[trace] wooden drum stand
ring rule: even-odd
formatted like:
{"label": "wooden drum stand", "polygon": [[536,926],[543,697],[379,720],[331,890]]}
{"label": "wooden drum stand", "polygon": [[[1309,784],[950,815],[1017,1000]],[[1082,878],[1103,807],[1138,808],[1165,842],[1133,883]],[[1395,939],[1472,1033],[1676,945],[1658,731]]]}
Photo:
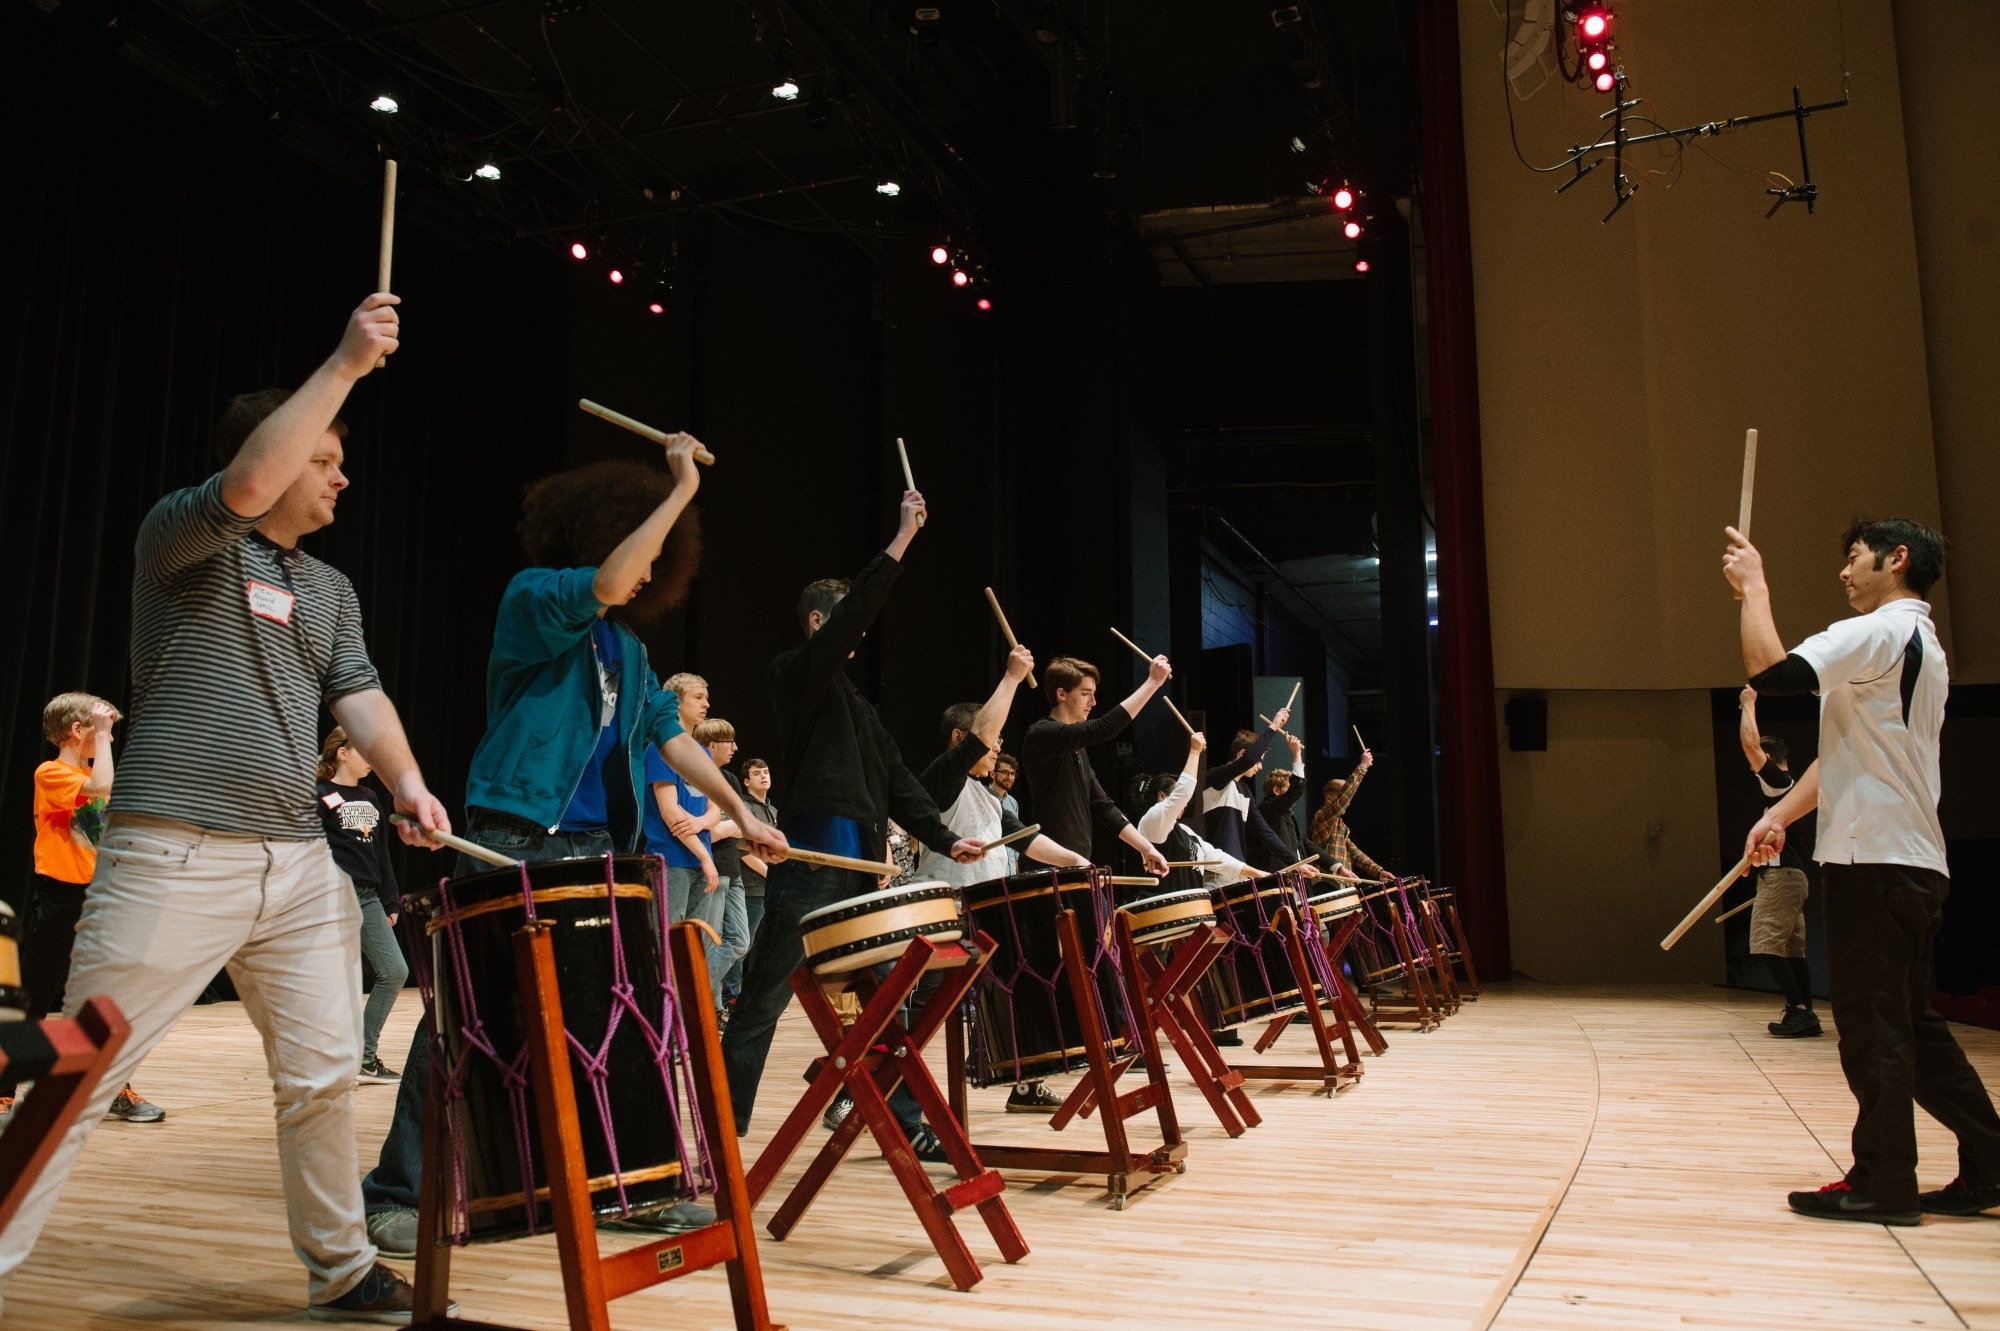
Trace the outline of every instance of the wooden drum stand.
{"label": "wooden drum stand", "polygon": [[73,1020],[51,1018],[0,1023],[0,1071],[10,1071],[18,1081],[34,1080],[34,1092],[22,1099],[6,1132],[0,1136],[0,1232],[6,1228],[129,1035],[129,1027],[115,1003],[107,997],[88,999]]}

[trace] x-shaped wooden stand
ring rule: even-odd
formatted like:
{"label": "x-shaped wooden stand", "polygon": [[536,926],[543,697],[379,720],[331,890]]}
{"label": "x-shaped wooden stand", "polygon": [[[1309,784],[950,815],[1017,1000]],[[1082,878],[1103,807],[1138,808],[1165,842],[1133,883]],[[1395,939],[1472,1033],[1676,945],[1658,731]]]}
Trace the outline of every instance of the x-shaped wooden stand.
{"label": "x-shaped wooden stand", "polygon": [[[872,1134],[958,1290],[969,1290],[982,1279],[981,1271],[953,1221],[956,1212],[976,1207],[1007,1263],[1018,1263],[1029,1251],[1003,1200],[1005,1178],[984,1165],[924,1062],[922,1049],[951,1017],[993,953],[993,939],[981,933],[970,947],[914,938],[883,981],[864,971],[845,977],[863,1000],[861,1016],[844,1030],[819,977],[802,965],[789,979],[827,1053],[807,1089],[751,1169],[746,1181],[752,1205],[764,1195],[843,1086],[855,1107],[822,1148],[769,1223],[769,1232],[782,1242],[797,1225],[865,1127]],[[888,1104],[888,1095],[906,1082],[960,1180],[942,1193],[934,1187]],[[943,971],[943,979],[907,1027],[900,1018],[901,1009],[928,971]]]}
{"label": "x-shaped wooden stand", "polygon": [[[1251,1063],[1228,1065],[1240,1079],[1299,1081],[1318,1079],[1329,1097],[1353,1083],[1363,1075],[1358,1048],[1339,993],[1326,994],[1310,964],[1295,912],[1289,905],[1279,907],[1270,923],[1284,943],[1285,952],[1299,994],[1306,999],[1304,1008],[1275,1016],[1253,1046],[1256,1053],[1266,1052],[1293,1021],[1303,1016],[1312,1032],[1321,1059],[1318,1065],[1265,1064]],[[1341,985],[1337,964],[1330,968],[1337,992]],[[1333,1044],[1338,1039],[1346,1056],[1343,1063]],[[1332,1004],[1332,1019],[1329,1023],[1323,1002]]]}
{"label": "x-shaped wooden stand", "polygon": [[113,1000],[100,996],[86,1002],[73,1020],[51,1018],[0,1025],[0,1070],[11,1071],[17,1080],[35,1080],[33,1092],[22,1099],[5,1134],[0,1136],[0,1231],[5,1229],[98,1084],[102,1074],[129,1036],[129,1027]]}

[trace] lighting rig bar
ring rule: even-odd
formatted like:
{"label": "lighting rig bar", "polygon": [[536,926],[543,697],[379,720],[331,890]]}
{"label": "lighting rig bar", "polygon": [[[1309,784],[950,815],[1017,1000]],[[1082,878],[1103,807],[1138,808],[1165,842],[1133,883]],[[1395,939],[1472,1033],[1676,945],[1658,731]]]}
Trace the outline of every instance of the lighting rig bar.
{"label": "lighting rig bar", "polygon": [[1613,122],[1610,136],[1587,145],[1574,145],[1566,158],[1575,173],[1554,191],[1560,195],[1605,161],[1602,157],[1585,165],[1583,160],[1591,153],[1608,150],[1616,163],[1614,178],[1615,204],[1602,220],[1607,224],[1638,190],[1626,172],[1626,149],[1670,138],[1685,149],[1686,141],[1714,137],[1755,124],[1784,119],[1795,120],[1799,141],[1802,182],[1765,191],[1777,198],[1765,215],[1767,220],[1788,202],[1804,202],[1810,215],[1816,211],[1817,187],[1811,176],[1805,121],[1811,115],[1848,106],[1850,99],[1846,86],[1840,100],[1810,105],[1803,103],[1798,87],[1794,87],[1792,109],[1706,122],[1680,129],[1665,129],[1638,135],[1626,133],[1626,110],[1639,105],[1641,99],[1628,98],[1628,81],[1622,65],[1615,72],[1615,106],[1598,117]]}

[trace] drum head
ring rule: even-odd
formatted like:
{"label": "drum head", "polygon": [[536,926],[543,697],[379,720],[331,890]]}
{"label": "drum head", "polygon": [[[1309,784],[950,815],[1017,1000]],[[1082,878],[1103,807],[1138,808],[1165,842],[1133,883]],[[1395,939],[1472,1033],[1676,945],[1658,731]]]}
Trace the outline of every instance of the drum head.
{"label": "drum head", "polygon": [[1120,908],[1130,919],[1134,941],[1142,945],[1156,945],[1173,941],[1186,936],[1214,918],[1214,905],[1207,888],[1193,888],[1159,894],[1138,900]]}
{"label": "drum head", "polygon": [[844,974],[901,956],[913,938],[924,937],[937,944],[957,941],[964,933],[955,886],[930,880],[841,900],[807,914],[799,922],[807,963],[816,974]]}

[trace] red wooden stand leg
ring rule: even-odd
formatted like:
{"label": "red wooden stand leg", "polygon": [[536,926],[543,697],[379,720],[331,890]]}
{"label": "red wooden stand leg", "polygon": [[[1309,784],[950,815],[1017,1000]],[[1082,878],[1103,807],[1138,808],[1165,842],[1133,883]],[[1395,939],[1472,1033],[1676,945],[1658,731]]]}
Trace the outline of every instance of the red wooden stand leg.
{"label": "red wooden stand leg", "polygon": [[[1282,906],[1273,918],[1272,925],[1284,943],[1286,955],[1300,993],[1309,999],[1302,1015],[1313,1034],[1320,1061],[1317,1065],[1232,1064],[1233,1069],[1243,1077],[1264,1080],[1295,1080],[1318,1079],[1329,1097],[1362,1076],[1358,1049],[1348,1024],[1338,1005],[1338,994],[1323,996],[1333,1006],[1334,1018],[1330,1027],[1322,1003],[1322,992],[1309,963],[1295,913],[1289,906]],[[1344,1063],[1334,1049],[1334,1040],[1337,1034],[1347,1056]],[[1259,1051],[1266,1047],[1260,1040]]]}
{"label": "red wooden stand leg", "polygon": [[1361,1006],[1358,996],[1342,972],[1342,959],[1355,940],[1364,918],[1358,911],[1341,920],[1329,939],[1323,931],[1321,941],[1328,965],[1328,971],[1336,991],[1331,997],[1349,1025],[1359,1032],[1373,1054],[1378,1056],[1387,1051],[1387,1042]]}
{"label": "red wooden stand leg", "polygon": [[[0,1231],[10,1222],[95,1089],[103,1073],[129,1036],[129,1027],[114,1001],[100,996],[86,1001],[74,1020],[51,1019],[11,1024],[7,1040],[18,1078],[35,1080],[34,1092],[21,1100],[7,1131],[0,1138]],[[9,1066],[10,1054],[0,1050],[0,1071]]]}
{"label": "red wooden stand leg", "polygon": [[1463,925],[1454,901],[1447,904],[1450,927],[1457,944],[1457,958],[1464,969],[1466,996],[1475,1002],[1480,995],[1481,986]]}
{"label": "red wooden stand leg", "polygon": [[1202,975],[1221,957],[1230,936],[1226,930],[1205,924],[1181,941],[1170,963],[1163,965],[1155,953],[1141,953],[1130,933],[1129,918],[1121,912],[1115,925],[1128,968],[1143,978],[1140,995],[1142,1022],[1166,1033],[1227,1135],[1237,1137],[1261,1122],[1261,1116],[1242,1089],[1244,1078],[1223,1059],[1209,1031],[1194,1010],[1187,996]]}

